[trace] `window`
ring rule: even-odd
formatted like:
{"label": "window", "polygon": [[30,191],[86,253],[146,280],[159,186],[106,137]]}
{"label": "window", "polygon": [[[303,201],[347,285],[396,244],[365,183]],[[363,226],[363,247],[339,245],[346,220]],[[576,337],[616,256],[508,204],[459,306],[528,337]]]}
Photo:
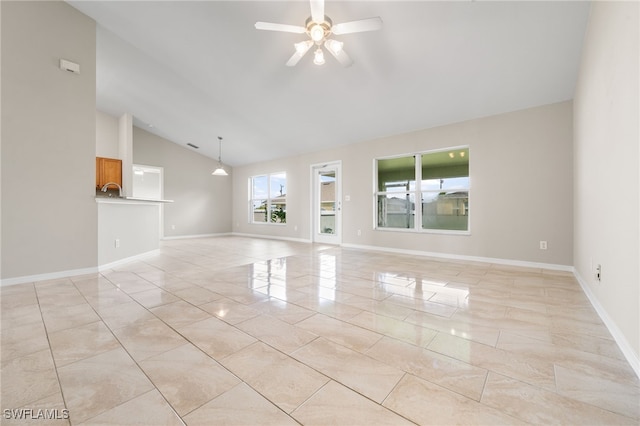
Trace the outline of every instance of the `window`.
{"label": "window", "polygon": [[251,195],[250,204],[250,223],[274,223],[281,224],[286,223],[286,195],[287,191],[286,182],[286,173],[283,172],[269,174],[251,177],[249,181]]}
{"label": "window", "polygon": [[377,227],[381,229],[401,229],[437,231],[469,231],[469,147],[459,147],[441,151],[422,153],[399,157],[376,160],[377,172],[376,199]]}

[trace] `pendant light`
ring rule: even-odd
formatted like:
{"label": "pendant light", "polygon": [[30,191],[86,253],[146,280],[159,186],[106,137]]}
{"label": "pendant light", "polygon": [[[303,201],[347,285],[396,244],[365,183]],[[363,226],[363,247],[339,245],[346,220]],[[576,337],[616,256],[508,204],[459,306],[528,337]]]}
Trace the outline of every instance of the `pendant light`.
{"label": "pendant light", "polygon": [[218,166],[212,173],[212,175],[219,176],[228,176],[228,174],[224,168],[221,161],[221,147],[222,137],[218,136],[219,144],[219,151]]}

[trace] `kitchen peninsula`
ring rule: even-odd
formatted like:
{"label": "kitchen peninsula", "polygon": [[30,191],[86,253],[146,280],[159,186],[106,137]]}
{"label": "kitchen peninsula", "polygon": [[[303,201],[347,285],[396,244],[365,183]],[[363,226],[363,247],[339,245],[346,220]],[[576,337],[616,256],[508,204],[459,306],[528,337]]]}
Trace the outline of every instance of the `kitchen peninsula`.
{"label": "kitchen peninsula", "polygon": [[162,199],[162,183],[151,198],[144,198],[137,194],[147,195],[148,192],[136,192],[136,181],[133,176],[132,151],[132,116],[126,113],[116,120],[105,122],[103,115],[98,117],[96,157],[96,201],[98,209],[98,263],[101,268],[109,268],[122,261],[129,260],[152,253],[159,249],[160,240],[162,237],[163,205],[174,201]]}

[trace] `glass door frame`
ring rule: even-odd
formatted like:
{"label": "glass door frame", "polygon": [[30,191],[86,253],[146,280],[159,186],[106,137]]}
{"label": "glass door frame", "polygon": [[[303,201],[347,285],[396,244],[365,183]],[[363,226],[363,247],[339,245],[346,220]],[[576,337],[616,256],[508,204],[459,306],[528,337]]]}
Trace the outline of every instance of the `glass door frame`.
{"label": "glass door frame", "polygon": [[[311,165],[311,209],[311,223],[311,241],[315,243],[323,243],[340,245],[342,242],[342,200],[341,175],[342,165],[341,161],[334,161],[325,163]],[[335,191],[335,232],[332,234],[320,233],[321,203],[321,194],[319,177],[321,172],[326,172],[329,171],[335,171],[336,180]]]}

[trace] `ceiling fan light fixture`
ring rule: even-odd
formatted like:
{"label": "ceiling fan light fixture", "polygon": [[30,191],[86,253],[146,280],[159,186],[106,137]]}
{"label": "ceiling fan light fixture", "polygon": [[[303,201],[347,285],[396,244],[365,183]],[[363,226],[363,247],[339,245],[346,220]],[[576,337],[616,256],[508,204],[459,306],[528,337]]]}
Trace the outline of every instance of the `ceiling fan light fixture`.
{"label": "ceiling fan light fixture", "polygon": [[305,53],[306,53],[310,46],[309,45],[306,40],[302,42],[296,43],[295,42],[294,46],[297,53],[302,55]]}
{"label": "ceiling fan light fixture", "polygon": [[326,40],[325,45],[334,55],[338,55],[342,50],[344,43],[336,40],[331,39],[333,40]]}
{"label": "ceiling fan light fixture", "polygon": [[310,0],[311,16],[306,19],[304,26],[282,24],[262,22],[256,22],[255,28],[261,30],[278,31],[296,33],[305,33],[310,38],[305,43],[294,43],[295,51],[285,64],[290,67],[294,67],[313,45],[317,45],[313,61],[315,65],[323,65],[325,60],[322,48],[323,43],[329,53],[344,67],[351,66],[353,62],[343,48],[343,43],[329,38],[332,34],[337,35],[379,30],[382,26],[382,19],[378,17],[345,22],[334,25],[331,19],[324,13],[326,0]]}
{"label": "ceiling fan light fixture", "polygon": [[325,35],[325,31],[323,27],[319,24],[315,24],[309,29],[309,34],[312,40],[317,43],[321,42],[324,39]]}
{"label": "ceiling fan light fixture", "polygon": [[324,54],[321,48],[318,48],[314,53],[314,58],[313,63],[316,65],[322,65],[325,63]]}

